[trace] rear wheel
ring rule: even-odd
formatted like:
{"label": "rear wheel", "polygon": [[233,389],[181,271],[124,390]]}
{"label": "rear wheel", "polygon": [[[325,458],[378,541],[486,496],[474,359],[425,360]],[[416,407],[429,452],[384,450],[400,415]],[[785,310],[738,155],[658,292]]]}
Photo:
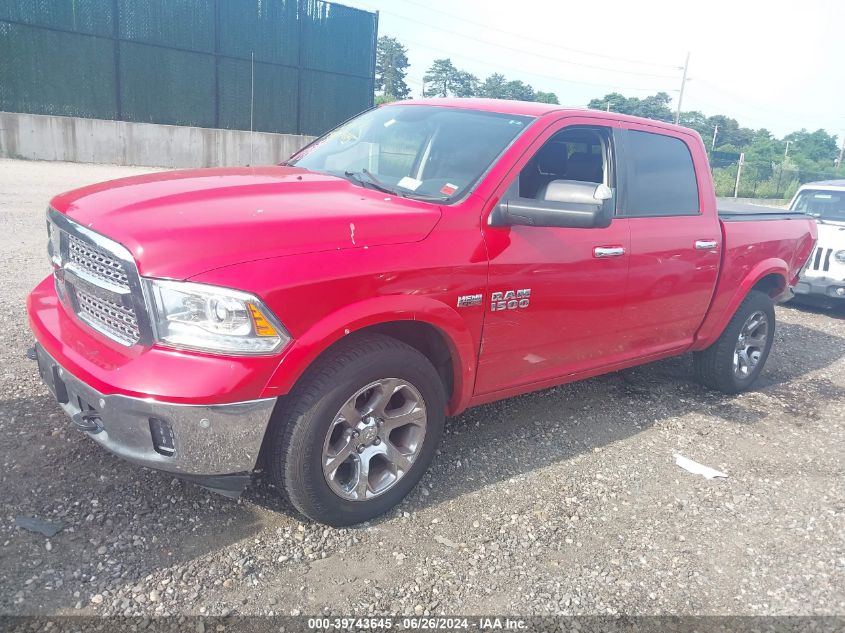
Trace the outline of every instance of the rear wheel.
{"label": "rear wheel", "polygon": [[752,387],[762,370],[768,357],[774,339],[775,323],[774,305],[771,298],[765,293],[752,290],[739,307],[723,333],[715,343],[705,350],[694,354],[694,367],[697,378],[707,386],[728,393],[739,393]]}
{"label": "rear wheel", "polygon": [[345,342],[316,362],[288,397],[274,424],[270,438],[268,470],[276,483],[300,512],[313,520],[337,526],[358,523],[382,514],[400,502],[419,481],[432,459],[443,430],[446,399],[442,383],[434,367],[419,351],[397,340],[381,335],[367,335]]}

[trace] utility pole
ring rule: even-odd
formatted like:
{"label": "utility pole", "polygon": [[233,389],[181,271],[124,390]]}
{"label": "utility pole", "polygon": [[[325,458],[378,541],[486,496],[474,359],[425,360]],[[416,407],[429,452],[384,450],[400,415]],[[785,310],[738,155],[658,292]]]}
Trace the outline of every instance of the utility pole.
{"label": "utility pole", "polygon": [[734,195],[733,197],[736,198],[738,197],[738,192],[743,163],[744,164],[745,155],[744,152],[740,154],[738,165],[738,169],[736,179]]}
{"label": "utility pole", "polygon": [[[610,107],[611,105],[609,101],[608,101],[606,105],[606,112],[610,112]],[[841,153],[840,155],[840,162],[841,160]]]}
{"label": "utility pole", "polygon": [[715,144],[719,127],[719,125],[715,124],[712,141],[711,146],[711,153],[715,148]]}
{"label": "utility pole", "polygon": [[843,138],[842,145],[841,145],[839,153],[836,168],[837,166],[837,169],[842,167],[843,154],[845,154],[845,134],[843,134]]}
{"label": "utility pole", "polygon": [[789,145],[794,141],[787,140],[786,142],[786,146],[784,156],[785,158],[788,157]]}
{"label": "utility pole", "polygon": [[688,70],[689,64],[690,54],[688,51],[683,69],[683,73],[678,101],[678,104],[675,119],[675,124],[679,123],[684,92],[685,86],[687,79]]}

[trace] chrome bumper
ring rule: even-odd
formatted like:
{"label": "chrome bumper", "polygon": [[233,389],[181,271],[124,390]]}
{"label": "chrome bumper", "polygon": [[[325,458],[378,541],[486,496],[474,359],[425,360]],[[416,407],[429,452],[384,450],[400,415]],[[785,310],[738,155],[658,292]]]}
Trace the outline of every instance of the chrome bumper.
{"label": "chrome bumper", "polygon": [[[240,492],[249,480],[242,476],[236,486],[229,486],[221,475],[244,475],[254,469],[267,426],[276,402],[275,398],[219,405],[179,405],[119,395],[103,395],[60,366],[40,345],[36,345],[37,360],[42,379],[78,428],[111,453],[141,465],[181,475],[220,492]],[[153,424],[160,428],[164,422],[170,430],[169,441],[172,447],[165,450],[154,445]]]}
{"label": "chrome bumper", "polygon": [[799,295],[814,295],[824,297],[828,299],[836,299],[841,300],[845,299],[845,281],[826,277],[806,277],[802,276],[797,284],[795,288],[795,293]]}

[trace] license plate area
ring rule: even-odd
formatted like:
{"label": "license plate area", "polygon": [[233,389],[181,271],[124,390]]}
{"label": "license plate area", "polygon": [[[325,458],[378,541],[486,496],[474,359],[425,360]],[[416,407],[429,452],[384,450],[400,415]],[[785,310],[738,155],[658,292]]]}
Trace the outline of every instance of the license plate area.
{"label": "license plate area", "polygon": [[37,362],[40,376],[50,392],[60,404],[67,404],[69,401],[69,395],[65,384],[59,374],[59,369],[57,365],[50,360],[39,345],[36,348]]}

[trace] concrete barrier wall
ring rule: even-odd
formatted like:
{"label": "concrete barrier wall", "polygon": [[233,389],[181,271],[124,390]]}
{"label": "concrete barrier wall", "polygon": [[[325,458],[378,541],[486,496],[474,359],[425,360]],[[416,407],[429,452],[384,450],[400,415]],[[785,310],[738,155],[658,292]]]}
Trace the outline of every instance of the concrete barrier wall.
{"label": "concrete barrier wall", "polygon": [[306,136],[128,122],[119,121],[0,112],[0,157],[29,159],[180,168],[243,165],[266,165],[280,163],[314,137]]}

